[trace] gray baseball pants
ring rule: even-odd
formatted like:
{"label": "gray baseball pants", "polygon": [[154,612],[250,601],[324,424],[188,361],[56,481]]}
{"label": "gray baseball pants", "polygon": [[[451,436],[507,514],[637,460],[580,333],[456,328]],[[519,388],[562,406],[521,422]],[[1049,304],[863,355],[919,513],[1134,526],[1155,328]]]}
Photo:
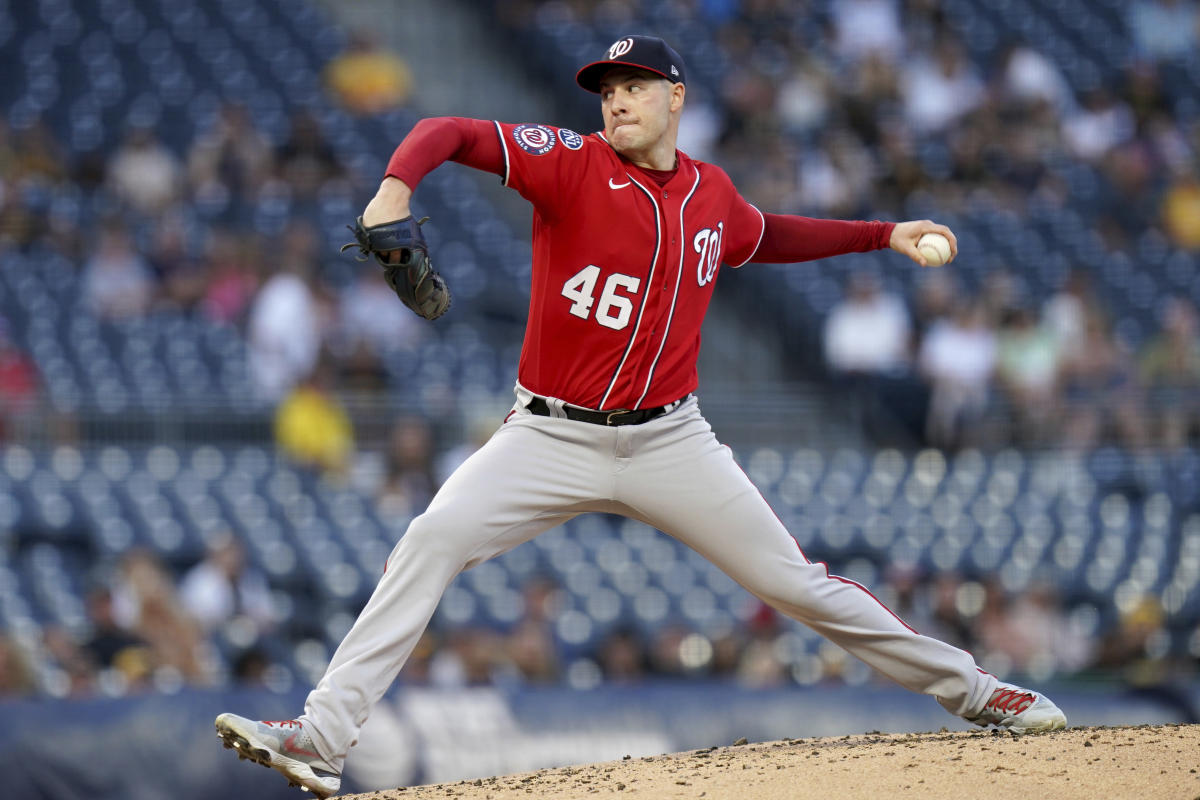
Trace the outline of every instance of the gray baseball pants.
{"label": "gray baseball pants", "polygon": [[969,653],[913,631],[857,583],[828,574],[825,564],[809,562],[771,508],[713,433],[693,396],[674,411],[642,424],[611,427],[532,414],[523,407],[531,395],[518,386],[518,403],[503,426],[447,480],[426,511],[414,520],[389,557],[386,570],[365,608],[338,648],[318,685],[308,696],[302,720],[323,757],[338,770],[373,707],[395,679],[430,620],[445,589],[457,574],[506,551],[584,512],[610,512],[641,520],[691,546],[764,602],[808,626],[907,689],[934,696],[952,714],[978,713],[997,685],[997,678],[979,669]]}

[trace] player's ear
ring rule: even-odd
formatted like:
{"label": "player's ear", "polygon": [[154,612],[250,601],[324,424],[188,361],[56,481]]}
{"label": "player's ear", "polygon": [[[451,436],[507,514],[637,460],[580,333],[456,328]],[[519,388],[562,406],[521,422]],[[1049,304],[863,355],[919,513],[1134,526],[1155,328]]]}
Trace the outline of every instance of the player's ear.
{"label": "player's ear", "polygon": [[671,96],[669,108],[671,112],[679,111],[683,107],[686,93],[686,89],[683,83],[671,83]]}

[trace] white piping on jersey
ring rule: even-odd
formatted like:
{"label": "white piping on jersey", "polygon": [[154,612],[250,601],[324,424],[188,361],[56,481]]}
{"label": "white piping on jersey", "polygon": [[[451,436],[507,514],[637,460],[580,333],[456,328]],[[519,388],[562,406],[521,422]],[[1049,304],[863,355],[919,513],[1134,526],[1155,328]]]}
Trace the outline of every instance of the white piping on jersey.
{"label": "white piping on jersey", "polygon": [[[658,350],[650,367],[643,393],[633,407],[638,410],[648,393],[655,371],[658,362],[665,347],[678,297],[679,290],[684,267],[684,257],[687,251],[686,247],[681,246],[679,266],[674,292],[665,327],[663,332]],[[700,171],[696,167],[696,176],[693,186],[682,202],[679,213],[680,229],[680,238],[685,241],[683,216],[686,205],[697,189],[700,182]]]}
{"label": "white piping on jersey", "polygon": [[508,187],[509,183],[510,167],[510,163],[508,151],[504,133],[499,121],[493,121],[496,128],[504,157],[504,167],[503,186]]}
{"label": "white piping on jersey", "polygon": [[735,265],[731,264],[731,268],[738,268],[749,262],[751,258],[755,255],[765,235],[765,217],[759,209],[752,204],[749,205],[759,214],[762,225],[761,231],[754,249],[744,261]]}
{"label": "white piping on jersey", "polygon": [[598,407],[600,410],[604,410],[608,399],[616,384],[620,374],[636,341],[642,319],[650,294],[650,290],[662,243],[662,222],[658,204],[652,192],[627,173],[630,179],[650,200],[654,208],[654,214],[656,226],[656,241],[654,249],[654,257],[644,285],[645,289],[642,294],[642,301],[633,331],[621,360]]}

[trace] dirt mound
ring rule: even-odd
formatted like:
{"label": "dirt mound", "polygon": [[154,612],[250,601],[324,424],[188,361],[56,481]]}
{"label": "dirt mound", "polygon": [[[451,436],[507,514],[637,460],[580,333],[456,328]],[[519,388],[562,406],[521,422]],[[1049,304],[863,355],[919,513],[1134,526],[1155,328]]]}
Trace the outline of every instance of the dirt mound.
{"label": "dirt mound", "polygon": [[596,795],[657,800],[680,798],[715,800],[781,800],[802,797],[850,800],[902,794],[937,800],[993,800],[997,797],[1184,799],[1200,798],[1200,724],[1103,728],[1075,728],[1048,734],[1019,737],[1006,732],[953,732],[910,734],[877,734],[740,745],[582,766],[547,769],[530,773],[356,795],[345,800],[508,800],[519,798],[589,799]]}

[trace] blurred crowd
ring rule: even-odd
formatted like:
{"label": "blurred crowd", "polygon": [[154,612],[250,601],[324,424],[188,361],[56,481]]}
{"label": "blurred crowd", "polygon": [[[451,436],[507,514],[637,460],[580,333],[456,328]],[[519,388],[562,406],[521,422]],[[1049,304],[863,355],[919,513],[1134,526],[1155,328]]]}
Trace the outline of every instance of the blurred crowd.
{"label": "blurred crowd", "polygon": [[[499,6],[502,21],[520,31],[573,24],[619,30],[636,28],[649,18],[683,27],[698,21],[710,29],[728,67],[718,87],[688,84],[688,108],[681,125],[681,147],[694,156],[722,164],[751,202],[778,212],[849,218],[902,209],[913,193],[931,193],[940,208],[962,208],[970,196],[986,191],[1002,206],[1023,211],[1032,197],[1047,196],[1065,203],[1069,190],[1058,167],[1071,160],[1095,165],[1116,190],[1096,212],[1114,246],[1150,227],[1163,227],[1181,246],[1197,247],[1200,223],[1196,210],[1200,132],[1194,100],[1185,118],[1163,90],[1160,64],[1190,57],[1200,41],[1200,9],[1190,0],[1140,0],[1126,5],[1124,21],[1130,50],[1114,81],[1091,78],[1090,85],[1073,89],[1061,66],[1026,42],[1013,41],[989,64],[970,51],[940,0],[833,0],[827,3],[797,3],[792,0],[688,0],[667,5],[631,0],[507,0]],[[921,157],[932,143],[943,158]]]}
{"label": "blurred crowd", "polygon": [[[1166,91],[1166,71],[1193,56],[1200,41],[1200,6],[1186,0],[1138,0],[1120,9],[1129,51],[1104,74],[1070,82],[1063,66],[1026,41],[1014,40],[988,59],[970,51],[951,13],[938,0],[843,0],[803,4],[782,0],[700,0],[660,6],[638,1],[509,0],[499,13],[506,24],[525,33],[580,25],[632,31],[646,18],[683,29],[697,19],[710,26],[728,66],[717,87],[691,83],[680,136],[685,151],[725,166],[747,199],[771,211],[843,218],[903,218],[914,197],[940,209],[986,208],[1028,219],[1038,207],[1074,208],[1101,241],[1101,253],[1122,252],[1136,259],[1135,247],[1153,239],[1158,246],[1200,251],[1200,110],[1193,92]],[[949,271],[929,276],[910,297],[890,296],[877,278],[864,274],[843,288],[843,300],[824,321],[825,362],[834,381],[853,390],[855,415],[879,440],[950,447],[1007,443],[1086,448],[1102,441],[1132,446],[1178,446],[1196,435],[1199,339],[1193,297],[1162,297],[1157,304],[1157,331],[1134,342],[1120,330],[1088,274],[1094,264],[1078,264],[1053,297],[1029,296],[1019,269],[976,252],[973,257],[988,264],[981,287],[966,287]],[[1096,179],[1084,189],[1071,183],[1075,165]]]}
{"label": "blurred crowd", "polygon": [[873,274],[853,275],[842,301],[834,306],[824,323],[823,338],[826,362],[834,379],[845,389],[857,422],[879,441],[929,444],[949,451],[965,447],[1033,446],[1088,451],[1105,442],[1139,450],[1149,446],[1172,449],[1195,442],[1200,430],[1200,327],[1195,306],[1187,296],[1174,296],[1162,306],[1160,328],[1136,352],[1118,335],[1102,303],[1095,297],[1088,272],[1072,271],[1061,289],[1036,307],[1016,295],[1011,273],[991,272],[977,296],[967,295],[951,270],[927,273],[910,308],[903,298],[887,292]]}
{"label": "blurred crowd", "polygon": [[[44,629],[34,663],[10,636],[0,634],[0,697],[34,696],[87,697],[177,691],[184,686],[257,686],[279,691],[317,679],[328,655],[320,641],[310,640],[292,650],[277,634],[283,624],[280,601],[233,537],[225,536],[213,540],[206,558],[177,574],[149,551],[133,550],[106,568],[86,596],[88,626],[82,633],[51,626]],[[656,625],[618,624],[581,644],[565,644],[562,633],[572,614],[563,587],[550,575],[535,575],[522,586],[520,618],[504,627],[434,623],[424,634],[399,678],[403,684],[441,687],[567,684],[580,689],[607,683],[634,685],[675,678],[726,680],[747,687],[887,683],[862,663],[746,594],[737,622],[707,631],[679,620]],[[985,668],[1000,676],[1120,680],[1131,687],[1154,688],[1190,681],[1200,669],[1200,626],[1191,632],[1185,650],[1173,648],[1165,611],[1153,596],[1131,598],[1113,620],[1089,602],[1068,606],[1054,585],[1044,580],[1015,595],[995,580],[949,573],[927,574],[916,568],[891,568],[874,592],[917,630],[971,651]]]}
{"label": "blurred crowd", "polygon": [[[1127,9],[1133,52],[1117,83],[1074,92],[1055,62],[1027,45],[1013,44],[994,65],[973,62],[935,0],[834,0],[820,17],[820,37],[804,41],[795,0],[682,0],[679,11],[711,27],[732,68],[718,87],[690,86],[682,149],[726,167],[748,199],[773,211],[832,217],[898,216],[914,195],[957,209],[984,192],[999,207],[1027,214],[1029,198],[1060,205],[1075,202],[1061,165],[1088,164],[1106,181],[1091,210],[1106,247],[1119,250],[1151,230],[1175,247],[1200,251],[1200,114],[1178,115],[1161,89],[1163,64],[1195,51],[1200,30],[1195,2],[1140,0]],[[387,392],[385,353],[420,346],[424,329],[368,264],[342,280],[311,221],[332,201],[354,209],[379,176],[355,174],[327,141],[315,117],[298,109],[283,140],[268,140],[247,108],[229,104],[181,150],[168,147],[151,125],[132,124],[111,152],[71,150],[42,121],[0,126],[0,249],[51,249],[79,267],[84,304],[101,320],[122,320],[167,308],[236,327],[244,334],[254,391],[274,413],[274,436],[283,457],[334,480],[355,480],[393,517],[417,514],[476,441],[445,449],[427,419],[405,414],[370,442],[355,428],[344,399]],[[949,448],[1011,444],[1179,446],[1200,435],[1200,339],[1196,308],[1186,296],[1163,303],[1157,333],[1136,349],[1117,334],[1086,270],[1073,272],[1052,297],[1024,297],[1012,273],[995,269],[974,292],[947,270],[928,273],[913,297],[894,296],[872,275],[855,276],[824,322],[825,361],[863,427]],[[149,552],[135,551],[100,569],[87,595],[87,630],[45,629],[34,664],[0,632],[0,694],[81,696],[237,683],[282,687],[293,679],[274,645],[287,608],[231,538],[216,537],[200,563],[169,566]],[[680,625],[617,627],[583,650],[562,647],[563,590],[548,576],[523,586],[523,615],[510,629],[432,627],[401,676],[411,683],[634,682],[672,676],[728,678],[752,686],[872,680],[864,666],[761,606],[748,607],[739,626],[707,632]],[[1049,584],[1014,597],[987,579],[896,570],[885,575],[878,594],[918,629],[971,650],[996,674],[1052,675],[1116,669],[1136,684],[1153,684],[1198,669],[1200,632],[1191,634],[1189,656],[1176,655],[1158,601],[1146,598],[1107,621],[1091,606],[1069,607]],[[406,102],[412,81],[402,61],[357,38],[326,75],[330,89],[352,113],[368,115]],[[528,30],[547,15],[605,24],[638,19],[638,0],[511,0],[500,5],[505,23]],[[0,326],[0,428],[37,402],[38,368]]]}

